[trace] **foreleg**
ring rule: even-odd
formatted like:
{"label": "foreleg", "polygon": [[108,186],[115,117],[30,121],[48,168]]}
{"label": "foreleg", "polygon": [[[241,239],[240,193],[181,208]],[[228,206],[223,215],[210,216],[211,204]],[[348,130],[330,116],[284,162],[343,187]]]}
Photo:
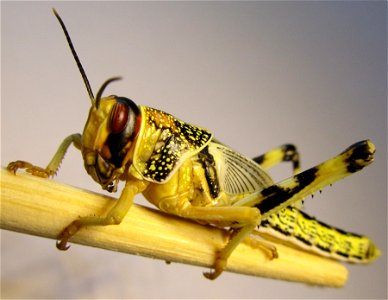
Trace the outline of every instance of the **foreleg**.
{"label": "foreleg", "polygon": [[19,160],[14,162],[9,163],[7,167],[8,170],[14,173],[19,169],[25,169],[25,171],[33,175],[45,178],[54,176],[56,173],[69,147],[72,143],[76,148],[80,150],[82,145],[81,142],[81,134],[73,134],[69,136],[63,140],[55,154],[49,163],[46,168],[35,166],[28,162]]}

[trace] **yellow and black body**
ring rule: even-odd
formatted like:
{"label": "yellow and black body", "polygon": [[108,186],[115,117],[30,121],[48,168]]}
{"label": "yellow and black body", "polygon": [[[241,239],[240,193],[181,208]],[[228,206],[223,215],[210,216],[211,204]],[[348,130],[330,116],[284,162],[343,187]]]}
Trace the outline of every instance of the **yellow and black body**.
{"label": "yellow and black body", "polygon": [[[345,232],[314,219],[297,208],[304,198],[341,179],[362,169],[373,161],[375,146],[368,140],[357,142],[338,155],[304,172],[300,172],[299,154],[293,145],[284,145],[254,159],[247,158],[215,139],[210,131],[178,119],[168,113],[145,106],[138,106],[128,98],[115,96],[101,97],[106,85],[120,78],[111,78],[104,83],[95,97],[64,25],[58,14],[54,11],[63,29],[86,86],[92,104],[83,134],[72,134],[64,140],[46,168],[41,168],[24,161],[16,161],[9,164],[8,169],[14,172],[21,167],[34,175],[45,177],[54,176],[70,144],[81,150],[86,170],[97,183],[110,192],[115,192],[120,181],[126,182],[124,188],[115,206],[104,216],[81,217],[70,224],[58,235],[57,248],[66,251],[68,241],[77,231],[86,226],[119,224],[131,207],[135,195],[141,193],[162,211],[210,225],[229,229],[231,234],[228,243],[215,254],[214,270],[204,275],[212,280],[219,276],[225,268],[229,257],[237,246],[255,231],[262,234],[329,257],[357,263],[369,262],[379,256],[379,250],[367,237]],[[295,175],[275,184],[266,170],[283,161],[292,161]],[[263,242],[270,254],[270,258],[277,258],[276,249]]]}

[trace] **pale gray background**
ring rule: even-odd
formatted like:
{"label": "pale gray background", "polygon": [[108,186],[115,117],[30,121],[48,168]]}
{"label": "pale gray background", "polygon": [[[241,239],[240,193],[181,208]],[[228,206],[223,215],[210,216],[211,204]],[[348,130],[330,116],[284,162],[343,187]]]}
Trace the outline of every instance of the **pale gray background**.
{"label": "pale gray background", "polygon": [[[203,279],[201,268],[175,264],[74,245],[66,254],[55,250],[54,241],[2,231],[1,266],[2,297],[33,297],[176,298],[199,297],[216,298],[386,298],[387,186],[386,163],[387,124],[386,81],[386,6],[384,2],[201,2],[130,3],[126,2],[18,2],[2,2],[2,95],[2,166],[12,160],[23,159],[45,166],[63,138],[71,133],[82,131],[90,104],[87,94],[58,23],[51,12],[52,5],[57,8],[66,23],[95,92],[103,81],[111,76],[122,75],[124,80],[111,85],[106,92],[130,97],[139,104],[163,109],[187,121],[211,129],[220,140],[249,156],[254,156],[285,142],[292,142],[300,147],[303,168],[308,168],[338,153],[356,141],[369,138],[375,142],[378,150],[375,163],[360,173],[334,185],[315,197],[306,200],[306,210],[325,222],[370,236],[382,250],[383,256],[371,266],[349,266],[350,275],[348,283],[343,289],[316,288],[298,284],[226,273],[214,282]],[[85,173],[80,153],[71,148],[55,180],[96,191],[101,190]],[[286,165],[275,169],[275,178],[281,179],[290,176],[290,166]]]}

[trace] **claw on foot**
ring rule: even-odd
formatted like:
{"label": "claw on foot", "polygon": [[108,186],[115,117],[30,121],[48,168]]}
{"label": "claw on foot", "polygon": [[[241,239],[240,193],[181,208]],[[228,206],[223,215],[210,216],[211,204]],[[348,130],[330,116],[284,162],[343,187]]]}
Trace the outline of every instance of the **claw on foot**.
{"label": "claw on foot", "polygon": [[270,260],[277,259],[279,256],[277,249],[274,245],[271,244],[266,242],[266,241],[261,240],[256,242],[258,243],[257,247],[261,247],[260,248],[268,253],[268,257]]}
{"label": "claw on foot", "polygon": [[70,247],[71,246],[67,245],[68,240],[81,228],[81,225],[78,220],[75,220],[60,233],[57,240],[56,245],[57,249],[60,250],[65,251],[69,249]]}
{"label": "claw on foot", "polygon": [[63,251],[65,251],[69,249],[70,247],[70,245],[67,245],[67,240],[65,239],[59,239],[58,241],[57,239],[56,245],[57,249]]}
{"label": "claw on foot", "polygon": [[38,177],[47,178],[56,174],[51,171],[37,166],[35,166],[30,163],[23,161],[17,160],[19,161],[12,162],[8,164],[7,169],[15,174],[18,169],[25,169],[26,172]]}
{"label": "claw on foot", "polygon": [[217,252],[216,255],[214,267],[214,270],[213,270],[209,272],[204,272],[203,275],[208,279],[213,280],[220,276],[225,269],[226,267],[227,261],[226,259],[222,257],[222,253],[221,252]]}
{"label": "claw on foot", "polygon": [[248,237],[248,238],[244,240],[244,243],[248,245],[253,248],[260,249],[266,252],[270,260],[277,259],[279,256],[276,246],[264,240],[255,238]]}
{"label": "claw on foot", "polygon": [[214,280],[221,274],[219,273],[218,272],[214,270],[215,271],[205,272],[203,273],[204,277],[211,280]]}
{"label": "claw on foot", "polygon": [[279,255],[276,247],[274,245],[273,248],[269,250],[271,254],[270,255],[270,260],[276,259],[279,258]]}

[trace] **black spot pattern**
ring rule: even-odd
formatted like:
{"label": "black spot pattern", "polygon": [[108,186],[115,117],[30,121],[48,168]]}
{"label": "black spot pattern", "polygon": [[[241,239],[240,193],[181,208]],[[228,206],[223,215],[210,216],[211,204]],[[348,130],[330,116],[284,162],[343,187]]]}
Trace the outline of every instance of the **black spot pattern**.
{"label": "black spot pattern", "polygon": [[208,131],[199,127],[185,123],[169,114],[158,110],[146,107],[145,109],[146,115],[146,126],[152,126],[155,130],[159,130],[162,132],[153,152],[148,160],[142,173],[145,178],[158,182],[164,182],[172,172],[175,172],[183,156],[192,154],[193,155],[199,151],[209,143],[213,135]]}

